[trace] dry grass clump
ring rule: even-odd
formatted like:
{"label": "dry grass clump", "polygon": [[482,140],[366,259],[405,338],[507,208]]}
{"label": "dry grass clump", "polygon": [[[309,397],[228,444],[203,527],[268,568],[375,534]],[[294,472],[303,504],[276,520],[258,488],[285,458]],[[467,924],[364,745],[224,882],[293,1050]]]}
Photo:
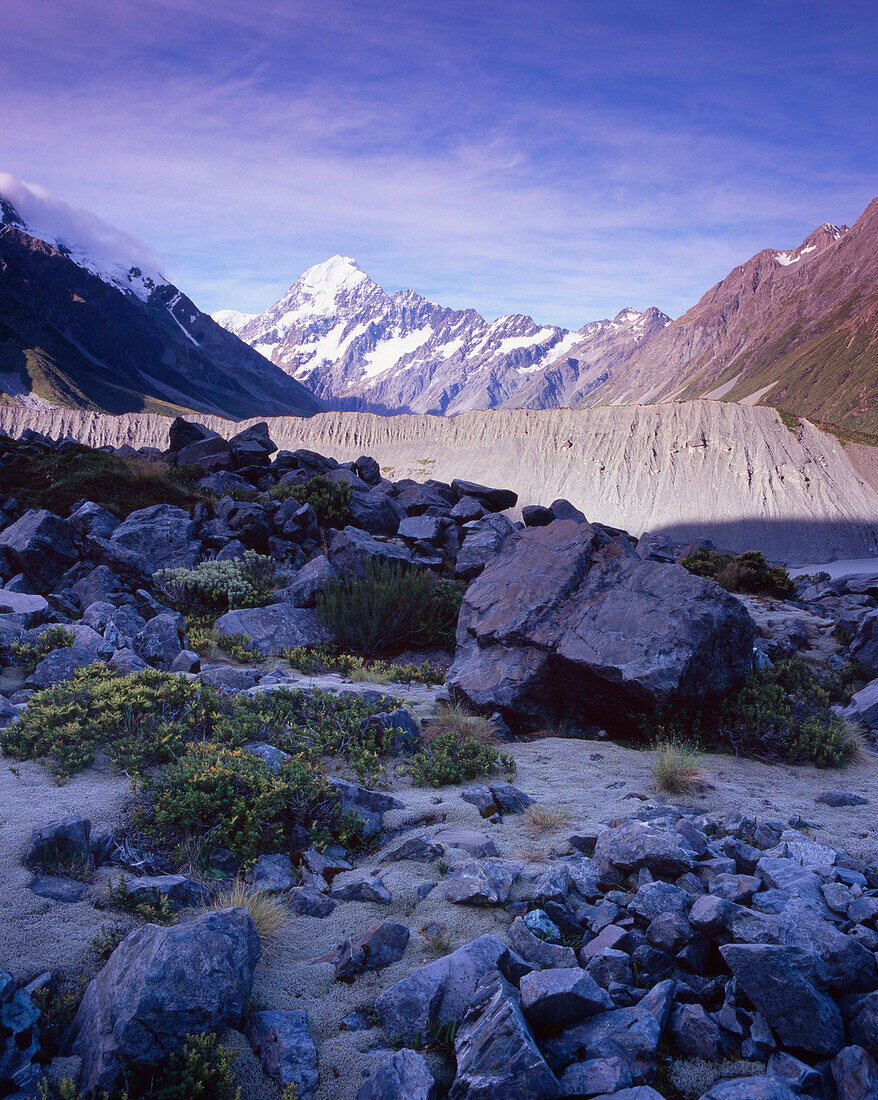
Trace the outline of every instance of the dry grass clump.
{"label": "dry grass clump", "polygon": [[459,703],[448,703],[438,709],[434,716],[424,723],[422,730],[423,740],[428,743],[450,734],[461,740],[469,738],[486,745],[495,743],[496,739],[495,729],[492,722],[486,717],[473,714]]}
{"label": "dry grass clump", "polygon": [[553,854],[552,846],[548,842],[532,837],[524,839],[516,848],[516,855],[527,863],[547,863]]}
{"label": "dry grass clump", "polygon": [[423,941],[423,950],[425,955],[434,958],[444,957],[452,953],[453,947],[447,928],[440,924],[431,924],[420,930],[419,934]]}
{"label": "dry grass clump", "polygon": [[563,807],[551,807],[538,803],[533,803],[526,808],[523,815],[530,832],[534,835],[556,831],[563,828],[569,823],[570,817],[569,811]]}
{"label": "dry grass clump", "polygon": [[655,784],[658,789],[669,794],[685,794],[694,791],[703,779],[703,773],[700,763],[701,757],[697,751],[683,743],[675,741],[663,741],[656,744],[652,766],[652,772]]}
{"label": "dry grass clump", "polygon": [[285,930],[290,920],[290,910],[280,896],[270,893],[247,884],[240,879],[236,879],[228,886],[217,893],[205,910],[216,911],[236,907],[246,908],[249,912],[262,942],[263,948],[282,939]]}

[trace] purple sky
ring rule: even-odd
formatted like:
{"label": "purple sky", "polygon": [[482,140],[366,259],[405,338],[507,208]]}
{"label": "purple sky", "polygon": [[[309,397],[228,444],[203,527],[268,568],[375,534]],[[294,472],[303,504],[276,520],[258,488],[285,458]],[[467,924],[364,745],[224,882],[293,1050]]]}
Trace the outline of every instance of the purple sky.
{"label": "purple sky", "polygon": [[255,0],[4,0],[0,7],[0,169],[38,184],[145,240],[168,273],[203,308],[264,309],[306,267],[337,252],[353,256],[386,289],[410,286],[445,305],[474,306],[487,316],[515,312],[574,327],[629,305],[681,313],[710,285],[761,247],[793,247],[821,221],[852,222],[876,192],[875,64],[878,21],[874,0],[736,0],[616,1],[568,0]]}

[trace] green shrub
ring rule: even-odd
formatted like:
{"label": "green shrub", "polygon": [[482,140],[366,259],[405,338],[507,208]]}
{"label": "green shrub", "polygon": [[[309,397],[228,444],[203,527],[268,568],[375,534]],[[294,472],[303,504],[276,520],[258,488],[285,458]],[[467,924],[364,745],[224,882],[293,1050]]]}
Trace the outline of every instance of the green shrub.
{"label": "green shrub", "polygon": [[641,733],[651,740],[693,744],[710,743],[723,750],[768,761],[809,762],[822,766],[841,766],[850,760],[857,748],[858,739],[850,724],[833,712],[830,690],[800,658],[791,658],[749,673],[741,687],[716,707],[688,712],[665,713],[656,719],[642,718],[639,724]]}
{"label": "green shrub", "polygon": [[316,675],[333,672],[346,676],[352,680],[379,683],[417,683],[432,685],[444,683],[445,675],[440,669],[428,663],[420,664],[409,663],[399,664],[380,660],[366,661],[361,657],[339,652],[329,647],[297,647],[284,651],[283,655],[293,668],[309,675]]}
{"label": "green shrub", "polygon": [[341,648],[366,657],[408,647],[447,643],[454,630],[462,596],[462,588],[449,582],[438,582],[426,571],[405,569],[396,564],[369,559],[361,578],[353,577],[328,585],[317,597],[316,612]]}
{"label": "green shrub", "polygon": [[[186,1036],[182,1050],[148,1066],[126,1065],[124,1069],[125,1087],[110,1093],[102,1091],[94,1096],[93,1100],[242,1100],[241,1090],[235,1085],[232,1068],[237,1056],[236,1052],[224,1048],[214,1034]],[[82,1095],[71,1078],[65,1078],[53,1087],[45,1078],[38,1085],[39,1100],[82,1100]]]}
{"label": "green shrub", "polygon": [[23,642],[25,643],[13,642],[9,644],[9,652],[23,668],[30,673],[34,671],[38,664],[46,658],[50,652],[62,648],[71,648],[75,645],[76,637],[72,632],[59,625],[54,625],[40,632],[36,643]]}
{"label": "green shrub", "polygon": [[132,894],[125,874],[121,873],[108,883],[104,905],[108,908],[131,914],[139,917],[146,922],[166,925],[175,924],[177,917],[173,907],[167,896],[161,896],[157,902],[145,901],[137,897],[136,893]]}
{"label": "green shrub", "polygon": [[322,475],[316,475],[298,485],[279,483],[269,490],[268,495],[270,499],[283,500],[293,497],[301,505],[309,504],[314,509],[319,527],[339,528],[346,525],[350,517],[350,502],[352,487],[346,482],[333,482]]}
{"label": "green shrub", "polygon": [[211,705],[211,723],[217,739],[226,742],[235,739],[268,741],[287,753],[313,753],[342,758],[353,768],[360,782],[375,783],[380,777],[382,756],[387,753],[373,725],[362,729],[364,720],[377,711],[394,709],[401,705],[400,701],[387,696],[374,705],[356,696],[282,688],[276,691],[250,696],[242,694],[234,697],[214,694]]}
{"label": "green shrub", "polygon": [[188,508],[209,497],[195,488],[195,481],[205,475],[201,468],[173,468],[137,457],[126,458],[109,454],[78,444],[62,450],[35,448],[4,438],[3,491],[28,507],[44,508],[61,515],[68,515],[75,504],[84,499],[93,501],[122,519],[135,510],[162,503]]}
{"label": "green shrub", "polygon": [[199,688],[195,684],[171,674],[151,669],[124,677],[105,664],[97,663],[76,670],[71,679],[34,693],[20,719],[0,732],[0,745],[4,753],[16,759],[41,759],[51,766],[59,782],[92,762],[96,748],[103,748],[114,762],[137,774],[149,765],[173,759],[182,749],[185,738],[198,732],[203,722]]}
{"label": "green shrub", "polygon": [[347,846],[357,841],[357,831],[352,822],[342,818],[339,807],[340,799],[321,768],[309,754],[300,753],[283,762],[275,772],[254,754],[207,742],[189,745],[184,754],[161,774],[147,780],[144,787],[152,802],[141,821],[148,832],[156,832],[164,838],[194,834],[202,836],[213,846],[227,848],[249,862],[261,854],[282,851],[298,826],[306,826],[315,837],[338,839]]}
{"label": "green shrub", "polygon": [[511,773],[516,769],[512,756],[504,754],[470,736],[462,738],[451,730],[434,738],[418,753],[413,756],[408,766],[408,770],[415,785],[440,787],[491,774],[500,766]]}
{"label": "green shrub", "polygon": [[165,569],[154,574],[154,583],[159,594],[180,611],[203,610],[223,611],[236,608],[263,606],[271,601],[274,591],[284,579],[278,574],[275,560],[247,549],[242,558],[231,560],[207,560],[190,569]]}
{"label": "green shrub", "polygon": [[731,592],[772,596],[782,599],[793,598],[796,590],[795,583],[783,567],[771,566],[760,552],[748,551],[736,556],[711,550],[701,550],[680,562],[687,570],[696,575],[717,581],[722,587]]}

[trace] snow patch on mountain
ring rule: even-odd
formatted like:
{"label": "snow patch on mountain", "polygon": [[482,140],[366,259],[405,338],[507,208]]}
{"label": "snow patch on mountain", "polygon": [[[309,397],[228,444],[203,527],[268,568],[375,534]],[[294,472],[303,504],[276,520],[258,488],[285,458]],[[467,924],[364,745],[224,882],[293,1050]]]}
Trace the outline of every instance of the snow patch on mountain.
{"label": "snow patch on mountain", "polygon": [[143,301],[148,300],[155,287],[169,283],[152,252],[133,236],[106,223],[93,214],[56,197],[38,185],[27,183],[6,172],[0,172],[0,227],[8,225],[48,244],[79,266],[117,288],[135,295]]}

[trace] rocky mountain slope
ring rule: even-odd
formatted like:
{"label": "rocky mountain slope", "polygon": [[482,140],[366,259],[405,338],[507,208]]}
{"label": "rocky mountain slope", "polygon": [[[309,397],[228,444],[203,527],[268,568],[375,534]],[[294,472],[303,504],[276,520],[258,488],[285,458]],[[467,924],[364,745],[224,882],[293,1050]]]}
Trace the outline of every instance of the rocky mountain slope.
{"label": "rocky mountain slope", "polygon": [[766,404],[851,430],[878,433],[878,198],[871,203],[853,227],[823,224],[792,251],[762,250],[711,289],[692,308],[643,345],[621,370],[583,398],[588,405],[712,397],[749,404]]}
{"label": "rocky mountain slope", "polygon": [[447,414],[503,406],[544,408],[575,405],[592,387],[608,379],[641,343],[670,321],[654,307],[642,313],[625,308],[612,320],[596,321],[575,333],[556,326],[541,326],[525,315],[503,316],[490,323],[473,310],[455,310],[437,305],[409,289],[388,295],[350,258],[337,256],[306,271],[280,300],[259,316],[224,310],[212,316],[334,407],[383,413],[418,412]]}
{"label": "rocky mountain slope", "polygon": [[[637,535],[650,530],[683,539],[707,534],[720,546],[740,551],[758,547],[771,557],[802,564],[878,553],[878,494],[860,470],[868,470],[868,460],[858,454],[856,468],[843,444],[804,420],[791,432],[774,410],[720,402],[698,401],[578,410],[472,412],[454,418],[327,413],[304,420],[281,418],[268,420],[272,437],[282,449],[309,448],[345,462],[370,453],[394,477],[461,477],[513,487],[523,505],[565,496],[592,520],[622,527]],[[154,415],[103,416],[66,410],[54,412],[0,408],[0,431],[16,436],[29,427],[57,438],[68,434],[93,446],[130,444],[166,448],[169,419]],[[243,426],[204,417],[201,421],[227,437]]]}
{"label": "rocky mountain slope", "polygon": [[5,175],[0,175],[0,402],[16,405],[61,406],[117,413],[144,410],[171,413],[188,410],[231,417],[266,414],[310,415],[322,407],[317,399],[202,312],[161,273],[148,254],[142,258],[135,243],[90,216]]}

